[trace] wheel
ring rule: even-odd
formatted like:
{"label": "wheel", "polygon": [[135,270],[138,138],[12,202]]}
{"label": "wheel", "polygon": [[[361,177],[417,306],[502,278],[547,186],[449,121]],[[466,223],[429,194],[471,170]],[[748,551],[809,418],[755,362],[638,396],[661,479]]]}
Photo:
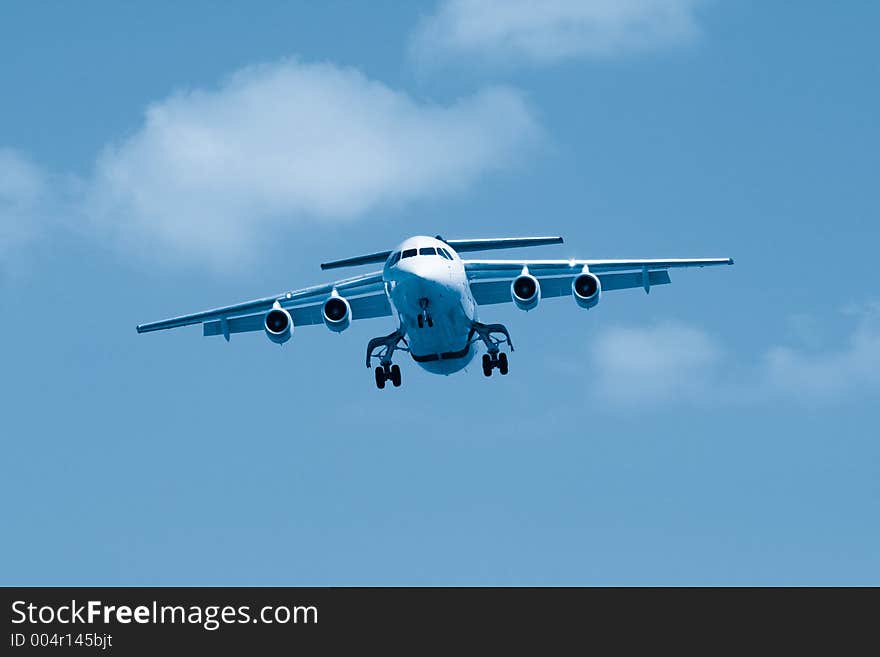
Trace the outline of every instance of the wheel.
{"label": "wheel", "polygon": [[417,323],[419,329],[424,328],[424,318],[422,314],[417,315]]}
{"label": "wheel", "polygon": [[429,314],[427,317],[427,321],[428,327],[433,327],[433,321],[431,316]]}
{"label": "wheel", "polygon": [[379,367],[375,367],[375,379],[377,388],[382,389],[385,387],[385,374],[383,368]]}
{"label": "wheel", "polygon": [[482,358],[482,367],[484,375],[488,377],[492,374],[493,365],[491,357],[489,354],[484,354]]}
{"label": "wheel", "polygon": [[498,365],[499,371],[501,375],[506,375],[508,372],[508,358],[506,353],[500,353],[498,357]]}
{"label": "wheel", "polygon": [[399,366],[395,363],[391,368],[391,377],[390,377],[394,387],[399,387],[401,384],[401,372]]}

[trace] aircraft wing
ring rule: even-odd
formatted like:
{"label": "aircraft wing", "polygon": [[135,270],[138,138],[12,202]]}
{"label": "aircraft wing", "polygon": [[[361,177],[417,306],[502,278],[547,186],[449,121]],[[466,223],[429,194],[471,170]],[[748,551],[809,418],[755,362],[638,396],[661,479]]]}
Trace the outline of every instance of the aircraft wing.
{"label": "aircraft wing", "polygon": [[573,260],[465,260],[464,265],[475,300],[479,305],[511,302],[510,283],[526,268],[540,283],[542,299],[570,295],[572,280],[584,270],[598,275],[603,291],[637,288],[643,288],[647,292],[653,286],[671,283],[667,269],[675,268],[696,267],[734,264],[731,258],[705,258],[701,259]]}
{"label": "aircraft wing", "polygon": [[290,291],[271,296],[213,309],[139,325],[136,330],[141,333],[202,323],[204,336],[227,335],[234,333],[263,330],[264,314],[277,303],[289,312],[295,326],[323,323],[321,308],[325,300],[335,291],[349,301],[353,320],[377,317],[390,316],[392,312],[384,290],[383,273],[379,271],[328,283]]}

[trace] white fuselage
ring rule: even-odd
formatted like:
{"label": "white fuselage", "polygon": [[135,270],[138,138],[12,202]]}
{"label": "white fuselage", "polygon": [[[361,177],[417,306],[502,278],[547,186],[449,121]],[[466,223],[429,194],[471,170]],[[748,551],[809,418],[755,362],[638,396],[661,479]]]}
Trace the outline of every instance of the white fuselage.
{"label": "white fuselage", "polygon": [[[435,238],[418,236],[406,240],[397,248],[386,263],[383,273],[386,293],[404,332],[413,358],[423,369],[435,374],[450,374],[463,368],[474,358],[474,347],[469,341],[472,322],[476,320],[476,306],[461,259],[447,244]],[[436,254],[419,254],[418,249],[445,249],[452,259]],[[417,254],[410,255],[414,248]],[[397,259],[397,254],[406,255]]]}

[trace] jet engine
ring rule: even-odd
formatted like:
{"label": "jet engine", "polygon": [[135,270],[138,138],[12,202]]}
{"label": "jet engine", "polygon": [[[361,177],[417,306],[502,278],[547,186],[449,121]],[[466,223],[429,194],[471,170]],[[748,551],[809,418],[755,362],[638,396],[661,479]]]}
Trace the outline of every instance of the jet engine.
{"label": "jet engine", "polygon": [[335,295],[328,298],[324,303],[322,309],[322,314],[325,325],[332,331],[337,332],[342,332],[350,326],[352,317],[351,308],[349,303],[345,298]]}
{"label": "jet engine", "polygon": [[514,304],[520,309],[526,311],[534,309],[538,304],[540,300],[541,294],[539,281],[533,276],[527,273],[523,273],[513,280],[511,287],[511,297]]}
{"label": "jet engine", "polygon": [[600,299],[601,293],[601,283],[599,278],[594,274],[588,272],[584,272],[575,277],[572,281],[572,293],[575,300],[578,305],[583,308],[588,309],[596,306]]}
{"label": "jet engine", "polygon": [[280,307],[276,306],[267,313],[264,322],[264,326],[267,337],[273,342],[278,344],[282,344],[288,341],[291,337],[294,326],[292,318],[288,311]]}

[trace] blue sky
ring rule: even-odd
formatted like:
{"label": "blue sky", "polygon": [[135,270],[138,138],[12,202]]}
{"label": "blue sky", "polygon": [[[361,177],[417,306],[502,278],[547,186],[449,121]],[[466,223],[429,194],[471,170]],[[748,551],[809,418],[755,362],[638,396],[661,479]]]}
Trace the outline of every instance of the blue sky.
{"label": "blue sky", "polygon": [[[876,289],[880,89],[876,3],[854,2],[831,10],[825,2],[559,1],[538,15],[526,4],[417,3],[153,3],[136,9],[114,3],[5,3],[0,11],[0,325],[2,423],[0,583],[124,585],[555,584],[880,584],[880,412],[880,301]],[[390,248],[411,233],[454,237],[562,233],[567,243],[529,252],[550,257],[735,257],[736,267],[672,273],[673,285],[651,291],[610,293],[589,313],[562,298],[527,314],[493,305],[481,316],[509,325],[516,345],[509,377],[485,379],[477,366],[448,378],[432,376],[402,360],[404,387],[378,392],[362,361],[366,340],[392,330],[388,320],[362,321],[341,335],[306,326],[282,349],[256,335],[204,340],[197,328],[138,336],[134,324],[321,282],[320,261]]]}

